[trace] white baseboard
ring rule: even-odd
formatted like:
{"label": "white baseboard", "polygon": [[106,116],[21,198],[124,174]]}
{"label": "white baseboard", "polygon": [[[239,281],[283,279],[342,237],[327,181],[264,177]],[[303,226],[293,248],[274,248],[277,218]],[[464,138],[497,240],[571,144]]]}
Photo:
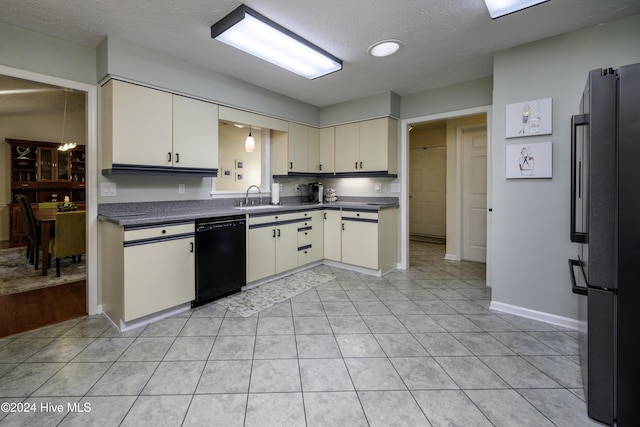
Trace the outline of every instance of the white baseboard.
{"label": "white baseboard", "polygon": [[490,309],[534,320],[540,321],[551,324],[574,330],[578,330],[578,320],[559,316],[547,313],[529,309],[523,307],[492,301],[490,304]]}
{"label": "white baseboard", "polygon": [[459,261],[458,257],[456,255],[452,254],[445,254],[444,260],[454,261]]}
{"label": "white baseboard", "polygon": [[124,332],[144,326],[157,321],[186,311],[191,309],[190,303],[185,303],[163,311],[128,322],[124,322],[121,320],[116,321],[110,318],[106,313],[102,313],[104,317],[108,319],[116,328],[122,332]]}

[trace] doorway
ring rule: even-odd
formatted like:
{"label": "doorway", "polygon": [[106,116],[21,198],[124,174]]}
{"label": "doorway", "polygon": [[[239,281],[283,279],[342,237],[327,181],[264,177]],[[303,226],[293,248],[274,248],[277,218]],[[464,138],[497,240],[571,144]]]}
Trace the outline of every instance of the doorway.
{"label": "doorway", "polygon": [[[84,174],[69,175],[77,178],[78,183],[83,183],[86,196],[85,205],[87,212],[87,246],[83,260],[86,266],[86,279],[67,288],[56,286],[19,293],[20,300],[28,303],[46,317],[50,318],[52,323],[69,317],[69,306],[62,310],[68,314],[52,313],[49,301],[58,301],[64,298],[75,311],[82,309],[83,313],[94,314],[98,312],[97,299],[97,286],[95,274],[97,263],[96,253],[97,249],[95,223],[97,206],[94,192],[90,190],[95,187],[95,180],[91,175],[96,166],[96,137],[97,111],[96,107],[97,91],[94,86],[16,69],[0,66],[0,78],[3,82],[2,87],[1,112],[5,119],[5,124],[10,123],[12,116],[24,121],[28,107],[20,102],[28,102],[19,98],[21,94],[52,96],[62,93],[75,93],[82,108],[77,113],[82,126],[82,138],[85,142],[86,152],[82,159],[86,158],[86,180],[82,182]],[[27,140],[41,140],[55,142],[60,139],[61,118],[54,118],[55,114],[51,113],[47,114],[45,105],[35,115],[38,120],[29,127],[24,127],[22,131],[17,130],[18,126],[3,126],[4,132],[2,139],[16,137]],[[13,308],[17,301],[7,302],[8,298],[0,307],[3,317],[7,315],[15,317],[18,323],[24,323],[28,329],[39,326],[26,318],[24,312],[17,313]],[[64,135],[72,134],[72,104],[70,100]],[[4,214],[2,219],[3,227],[2,238],[11,237],[8,230],[9,216]],[[6,191],[2,203],[7,212],[10,202],[11,191]],[[11,177],[8,171],[3,177],[4,187],[10,186]],[[62,117],[63,105],[56,105],[55,111]],[[46,275],[55,277],[55,265]],[[40,129],[47,129],[46,138],[39,133]],[[2,247],[13,246],[5,241]],[[41,99],[40,104],[47,104],[46,99]],[[12,106],[16,111],[10,113]],[[8,146],[7,147],[3,152],[8,153]]]}
{"label": "doorway", "polygon": [[[411,237],[411,229],[414,204],[411,195],[411,183],[418,172],[411,170],[411,148],[410,144],[411,134],[417,125],[446,121],[446,251],[445,260],[463,260],[468,254],[463,254],[464,236],[465,231],[476,230],[469,240],[475,244],[479,238],[484,247],[484,259],[487,264],[487,285],[490,285],[491,216],[486,214],[490,211],[491,190],[490,164],[490,139],[491,107],[487,106],[403,120],[401,128],[401,170],[408,171],[401,176],[401,237],[401,268],[409,268],[409,241]],[[473,206],[476,217],[471,216],[471,222],[465,227],[463,223],[470,215],[463,215],[463,192],[465,188],[463,171],[465,170],[462,139],[463,131],[473,131],[482,126],[485,132],[484,141],[484,167],[480,167],[475,173],[475,178],[467,172],[467,177],[471,183],[482,174],[485,207]],[[478,208],[483,210],[484,218],[478,215]],[[474,195],[476,190],[471,191]]]}
{"label": "doorway", "polygon": [[442,244],[446,243],[446,121],[435,121],[413,125],[410,134],[409,182],[410,238],[412,240]]}

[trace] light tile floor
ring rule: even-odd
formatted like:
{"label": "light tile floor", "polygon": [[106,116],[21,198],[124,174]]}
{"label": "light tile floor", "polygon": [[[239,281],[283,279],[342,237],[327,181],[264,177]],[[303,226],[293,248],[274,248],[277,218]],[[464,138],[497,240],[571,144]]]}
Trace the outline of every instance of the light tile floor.
{"label": "light tile floor", "polygon": [[489,311],[490,289],[485,287],[485,269],[483,264],[444,261],[444,246],[412,242],[410,269],[375,278],[331,267],[336,279],[245,319],[213,303],[126,333],[119,333],[101,316],[85,317],[0,340],[0,401],[16,412],[0,412],[1,425],[124,426],[387,426],[575,426],[598,425],[587,419],[581,383],[576,332],[519,317]]}

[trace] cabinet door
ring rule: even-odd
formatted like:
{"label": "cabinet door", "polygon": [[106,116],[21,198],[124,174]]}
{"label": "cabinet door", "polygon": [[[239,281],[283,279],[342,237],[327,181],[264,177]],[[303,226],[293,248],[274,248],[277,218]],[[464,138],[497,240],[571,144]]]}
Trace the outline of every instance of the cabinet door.
{"label": "cabinet door", "polygon": [[354,172],[358,171],[360,130],[359,123],[352,123],[335,127],[335,172]]}
{"label": "cabinet door", "polygon": [[378,270],[378,226],[377,222],[365,222],[366,220],[359,219],[343,215],[342,224],[342,262],[363,267],[374,269]]}
{"label": "cabinet door", "polygon": [[289,172],[308,172],[308,127],[300,124],[289,122],[289,139],[288,143],[289,161]]}
{"label": "cabinet door", "polygon": [[39,148],[39,171],[38,180],[43,181],[50,181],[54,180],[55,168],[56,150],[44,148]]}
{"label": "cabinet door", "polygon": [[335,172],[335,126],[319,129],[319,172],[327,173],[331,173]]}
{"label": "cabinet door", "polygon": [[192,168],[213,169],[217,168],[218,160],[218,105],[177,95],[173,95],[173,167],[184,168]]}
{"label": "cabinet door", "polygon": [[321,172],[320,165],[320,129],[311,127],[308,127],[308,159],[307,157],[308,172],[315,173]]}
{"label": "cabinet door", "polygon": [[171,167],[170,157],[172,152],[172,94],[128,83],[113,80],[108,83],[112,85],[112,107],[110,112],[112,116],[111,136],[112,150],[112,163],[147,166],[158,166]]}
{"label": "cabinet door", "polygon": [[388,171],[388,128],[389,130],[388,117],[379,119],[364,121],[360,123],[360,153],[361,171]]}
{"label": "cabinet door", "polygon": [[287,132],[272,130],[271,135],[271,153],[272,175],[287,175],[289,170],[288,149],[288,144],[289,136]]}
{"label": "cabinet door", "polygon": [[311,212],[312,222],[312,246],[313,250],[312,255],[312,260],[314,261],[322,259],[324,251],[324,211],[319,210]]}
{"label": "cabinet door", "polygon": [[264,278],[275,274],[275,239],[276,231],[274,226],[251,228],[248,231],[247,268],[247,281],[250,282]]}
{"label": "cabinet door", "polygon": [[323,213],[324,218],[323,223],[323,238],[324,258],[327,259],[340,262],[341,260],[341,219],[340,210],[324,210]]}
{"label": "cabinet door", "polygon": [[124,252],[124,318],[125,322],[167,309],[191,301],[195,298],[195,270],[194,237],[125,247]]}
{"label": "cabinet door", "polygon": [[283,272],[297,267],[298,263],[298,247],[297,243],[298,233],[298,223],[291,223],[289,224],[278,224],[275,226],[276,232],[276,244],[275,273]]}

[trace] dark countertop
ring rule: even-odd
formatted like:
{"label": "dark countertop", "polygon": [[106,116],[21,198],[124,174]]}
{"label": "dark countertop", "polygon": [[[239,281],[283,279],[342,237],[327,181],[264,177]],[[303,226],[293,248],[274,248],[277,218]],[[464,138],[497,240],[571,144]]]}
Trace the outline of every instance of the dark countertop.
{"label": "dark countertop", "polygon": [[158,202],[103,204],[99,205],[98,219],[122,226],[129,226],[150,225],[228,216],[248,214],[252,216],[257,216],[304,211],[326,209],[355,209],[376,212],[382,209],[399,207],[397,198],[352,198],[355,200],[346,200],[333,203],[316,204],[308,203],[290,203],[279,205],[254,206],[242,208],[237,207],[239,203],[228,199],[176,202]]}

